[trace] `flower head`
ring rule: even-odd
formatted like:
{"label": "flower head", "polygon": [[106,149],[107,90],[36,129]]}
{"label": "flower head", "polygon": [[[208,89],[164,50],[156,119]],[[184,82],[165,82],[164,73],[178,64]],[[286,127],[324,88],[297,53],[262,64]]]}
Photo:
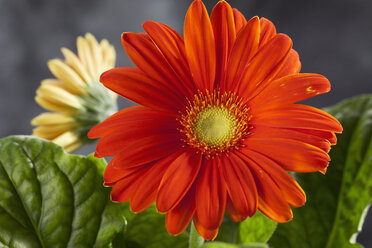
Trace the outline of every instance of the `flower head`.
{"label": "flower head", "polygon": [[114,67],[115,61],[115,49],[105,39],[98,43],[94,36],[88,33],[84,37],[78,37],[77,42],[78,56],[65,47],[61,49],[65,57],[65,61],[58,59],[53,59],[48,62],[49,69],[56,78],[43,80],[36,92],[35,101],[46,109],[52,111],[40,114],[31,121],[32,125],[37,126],[33,131],[33,135],[41,137],[52,141],[64,147],[67,152],[73,151],[79,147],[84,143],[90,141],[87,137],[87,132],[95,125],[99,123],[116,111],[116,101],[117,95],[104,87],[98,82],[100,74],[105,71]]}
{"label": "flower head", "polygon": [[115,156],[105,170],[104,178],[106,186],[112,186],[112,200],[121,202],[130,201],[131,209],[135,212],[142,211],[155,201],[158,210],[166,215],[166,228],[172,234],[180,234],[192,219],[199,233],[206,239],[215,239],[226,210],[234,221],[240,221],[255,214],[257,209],[276,222],[285,222],[292,219],[291,206],[298,207],[305,203],[305,193],[287,171],[304,172],[326,171],[330,159],[327,153],[336,141],[335,132],[341,132],[342,128],[338,121],[327,113],[312,107],[295,103],[331,90],[329,81],[319,74],[299,74],[301,65],[297,52],[292,49],[292,41],[287,35],[277,34],[274,26],[268,19],[255,17],[247,22],[243,15],[221,0],[214,8],[210,17],[201,1],[196,0],[191,5],[187,13],[184,26],[184,38],[171,28],[163,24],[150,21],[143,23],[146,34],[124,33],[121,38],[124,48],[137,67],[133,68],[123,67],[113,69],[103,73],[100,80],[108,88],[141,105],[122,110],[95,127],[87,134],[92,138],[102,137],[96,146],[96,156]]}

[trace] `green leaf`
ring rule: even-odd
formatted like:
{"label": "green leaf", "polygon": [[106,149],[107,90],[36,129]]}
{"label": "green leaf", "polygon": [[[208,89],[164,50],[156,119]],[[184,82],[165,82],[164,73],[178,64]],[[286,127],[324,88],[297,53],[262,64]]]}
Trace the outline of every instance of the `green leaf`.
{"label": "green leaf", "polygon": [[305,174],[297,174],[297,180],[307,193],[307,202],[305,206],[294,210],[294,218],[291,222],[279,225],[269,243],[274,248],[288,247],[316,248],[322,247],[331,248],[362,247],[358,244],[355,244],[357,235],[363,223],[367,206],[371,203],[372,193],[372,96],[364,95],[343,102],[325,110],[333,115],[342,123],[344,130],[342,134],[338,136],[338,144],[332,150],[330,154],[332,161],[325,176],[319,173]]}
{"label": "green leaf", "polygon": [[236,244],[232,244],[220,242],[208,242],[201,248],[269,248],[269,246],[267,244],[263,243],[255,243],[238,245]]}
{"label": "green leaf", "polygon": [[122,204],[114,203],[109,201],[106,206],[102,216],[102,219],[100,227],[94,247],[96,248],[101,247],[107,247],[113,240],[118,234],[123,232],[126,224],[125,214]]}
{"label": "green leaf", "polygon": [[255,215],[241,222],[236,222],[232,221],[230,217],[226,214],[224,218],[217,237],[216,240],[231,243],[244,244],[248,244],[258,242],[267,242],[270,238],[275,230],[277,225],[277,223],[268,218],[260,212],[258,210]]}
{"label": "green leaf", "polygon": [[239,237],[240,243],[244,244],[248,244],[256,242],[261,242],[265,243],[269,240],[276,228],[277,224],[275,221],[273,221],[261,213],[262,212],[257,211],[257,212],[254,216],[243,221],[239,225]]}
{"label": "green leaf", "polygon": [[91,157],[87,158],[80,156],[65,154],[62,148],[53,143],[41,139],[24,136],[16,136],[0,139],[0,247],[28,247],[32,248],[43,247],[108,247],[116,235],[125,228],[125,219],[118,214],[119,204],[109,203],[109,191],[102,186],[103,180],[101,172],[105,164],[104,160]]}
{"label": "green leaf", "polygon": [[231,220],[231,219],[227,213],[225,213],[225,215],[221,225],[217,236],[215,240],[218,241],[220,241],[228,243],[232,243],[234,244],[239,243],[239,222],[235,222]]}
{"label": "green leaf", "polygon": [[125,215],[128,222],[127,226],[123,234],[118,236],[117,239],[121,239],[121,241],[115,240],[114,243],[114,247],[120,248],[124,247],[137,248],[185,248],[188,246],[188,237],[189,235],[185,232],[177,236],[170,235],[167,231],[165,227],[165,215],[158,213],[154,205],[151,206],[143,212],[136,214],[129,211],[129,203],[127,209]]}

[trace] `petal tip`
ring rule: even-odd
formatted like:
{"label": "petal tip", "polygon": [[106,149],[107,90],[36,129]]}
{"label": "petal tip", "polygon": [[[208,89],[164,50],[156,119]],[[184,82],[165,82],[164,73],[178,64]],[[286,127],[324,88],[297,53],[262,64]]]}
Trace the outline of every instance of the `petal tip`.
{"label": "petal tip", "polygon": [[103,72],[100,76],[99,80],[102,84],[103,82],[103,80],[104,82],[107,76],[110,71],[110,70]]}
{"label": "petal tip", "polygon": [[124,47],[125,50],[125,47],[129,41],[128,42],[129,36],[132,36],[136,34],[137,33],[129,32],[124,32],[121,34],[121,38],[122,44]]}
{"label": "petal tip", "polygon": [[94,157],[99,158],[101,158],[104,157],[100,155],[98,151],[97,151],[94,153]]}
{"label": "petal tip", "polygon": [[224,7],[229,7],[230,5],[224,0],[220,0],[215,6],[215,7],[219,6]]}
{"label": "petal tip", "polygon": [[92,128],[88,131],[87,136],[89,139],[95,139],[99,137],[99,135],[98,137],[96,133],[95,135],[95,127]]}
{"label": "petal tip", "polygon": [[153,25],[159,24],[157,22],[150,20],[145,20],[147,21],[143,22],[142,26],[143,26],[146,31],[146,27],[151,27]]}
{"label": "petal tip", "polygon": [[319,170],[320,173],[324,175],[326,174],[328,167],[329,166],[325,167],[324,169]]}
{"label": "petal tip", "polygon": [[117,196],[115,195],[111,192],[110,196],[110,200],[113,202],[120,202]]}
{"label": "petal tip", "polygon": [[287,35],[283,33],[278,33],[275,38],[283,42],[290,42],[291,46],[292,44],[292,39]]}

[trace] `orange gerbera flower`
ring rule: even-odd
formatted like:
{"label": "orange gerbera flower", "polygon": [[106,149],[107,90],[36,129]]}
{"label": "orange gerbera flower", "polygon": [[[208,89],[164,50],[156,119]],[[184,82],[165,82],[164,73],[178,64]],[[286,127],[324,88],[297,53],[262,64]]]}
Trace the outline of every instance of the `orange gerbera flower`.
{"label": "orange gerbera flower", "polygon": [[166,215],[166,227],[169,232],[176,235],[184,231],[192,219],[197,230],[206,240],[215,239],[226,209],[233,221],[240,221],[255,214],[257,209],[276,222],[285,222],[293,219],[290,206],[299,207],[305,203],[305,193],[287,171],[325,173],[330,159],[327,153],[336,142],[335,132],[342,132],[342,127],[334,117],[316,108],[294,103],[330,91],[330,82],[319,74],[299,74],[301,66],[298,55],[292,48],[291,38],[283,34],[277,34],[274,26],[268,19],[255,17],[247,22],[243,15],[224,1],[220,1],[213,10],[210,19],[202,1],[195,0],[191,5],[187,13],[184,26],[184,38],[171,28],[163,24],[150,21],[143,23],[147,33],[123,33],[122,38],[123,47],[138,68],[121,67],[110,70],[101,75],[101,82],[108,88],[141,105],[120,111],[92,129],[88,136],[92,138],[102,137],[97,145],[96,156],[114,156],[104,172],[105,185],[112,186],[112,201],[129,202],[134,213],[142,211],[155,201],[158,210]]}

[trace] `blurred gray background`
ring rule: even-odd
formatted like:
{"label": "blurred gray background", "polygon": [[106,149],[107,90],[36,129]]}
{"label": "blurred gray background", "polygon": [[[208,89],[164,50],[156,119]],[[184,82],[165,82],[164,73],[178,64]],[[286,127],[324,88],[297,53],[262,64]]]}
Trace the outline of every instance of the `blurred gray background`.
{"label": "blurred gray background", "polygon": [[[90,32],[99,39],[106,38],[114,45],[117,51],[117,66],[131,66],[132,64],[121,46],[120,36],[123,31],[143,32],[141,25],[146,19],[164,22],[182,33],[183,21],[187,8],[191,1],[171,0],[56,0],[0,0],[0,137],[16,134],[31,134],[30,119],[43,111],[33,100],[39,81],[51,76],[46,65],[47,60],[61,56],[60,47],[67,47],[75,51],[75,41],[77,36]],[[279,32],[286,33],[293,39],[294,47],[299,53],[303,67],[302,71],[324,74],[332,82],[332,92],[308,101],[312,106],[322,107],[332,105],[345,98],[364,93],[372,93],[372,0],[314,0],[310,1],[288,0],[230,0],[230,4],[244,13],[247,18],[257,15],[266,17],[273,21]],[[372,214],[370,213],[363,231],[357,239],[367,247],[372,247],[372,237],[367,233],[372,231]],[[81,149],[76,152],[86,154],[94,151],[94,144]],[[133,104],[128,101],[120,99],[120,109]],[[217,0],[204,1],[210,11]]]}

